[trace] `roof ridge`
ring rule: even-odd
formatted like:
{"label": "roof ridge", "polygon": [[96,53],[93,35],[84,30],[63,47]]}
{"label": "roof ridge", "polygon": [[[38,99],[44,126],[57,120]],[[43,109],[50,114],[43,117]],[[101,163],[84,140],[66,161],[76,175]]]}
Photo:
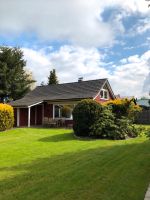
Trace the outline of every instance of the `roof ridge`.
{"label": "roof ridge", "polygon": [[88,80],[84,80],[79,82],[79,81],[74,82],[62,83],[58,84],[44,85],[40,85],[36,87],[43,87],[50,86],[63,85],[71,84],[76,83],[88,82],[102,80],[108,80],[108,78],[104,78],[100,79],[96,79]]}

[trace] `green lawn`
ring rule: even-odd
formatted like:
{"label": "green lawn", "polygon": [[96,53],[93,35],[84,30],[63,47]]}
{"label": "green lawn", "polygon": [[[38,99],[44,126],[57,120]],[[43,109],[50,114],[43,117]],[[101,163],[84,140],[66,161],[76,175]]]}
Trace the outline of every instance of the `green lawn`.
{"label": "green lawn", "polygon": [[0,133],[0,200],[83,200],[144,200],[144,194],[150,181],[150,140],[143,138],[130,139],[125,141],[97,140],[79,140],[74,138],[71,130],[59,129],[22,128]]}

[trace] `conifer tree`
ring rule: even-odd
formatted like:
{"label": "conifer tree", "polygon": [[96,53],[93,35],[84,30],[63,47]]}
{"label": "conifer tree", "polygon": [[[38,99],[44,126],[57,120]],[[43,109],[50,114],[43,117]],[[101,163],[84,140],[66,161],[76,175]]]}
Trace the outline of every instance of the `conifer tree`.
{"label": "conifer tree", "polygon": [[58,84],[58,79],[56,74],[56,70],[54,68],[51,72],[50,70],[50,74],[48,78],[48,85],[54,84]]}
{"label": "conifer tree", "polygon": [[3,102],[11,100],[15,100],[20,98],[24,96],[30,89],[31,84],[36,81],[31,79],[30,73],[29,75],[25,70],[26,62],[23,57],[23,53],[21,49],[17,48],[15,48],[0,46],[0,101]]}

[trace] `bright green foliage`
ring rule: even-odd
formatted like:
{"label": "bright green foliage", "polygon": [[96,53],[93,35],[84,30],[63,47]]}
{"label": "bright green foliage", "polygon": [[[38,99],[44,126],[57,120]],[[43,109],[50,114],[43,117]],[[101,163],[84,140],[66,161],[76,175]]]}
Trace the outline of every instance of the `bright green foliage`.
{"label": "bright green foliage", "polygon": [[147,136],[150,140],[150,128],[149,128],[146,133]]}
{"label": "bright green foliage", "polygon": [[56,70],[54,68],[51,72],[50,70],[50,74],[48,78],[48,85],[54,84],[58,84],[58,79],[56,74]]}
{"label": "bright green foliage", "polygon": [[10,105],[4,104],[0,104],[0,131],[2,131],[12,128],[14,123],[14,113],[13,109]]}
{"label": "bright green foliage", "polygon": [[142,136],[143,134],[146,135],[150,140],[150,126],[147,125],[143,126],[144,125],[141,126]]}
{"label": "bright green foliage", "polygon": [[102,140],[78,139],[73,136],[72,130],[62,129],[23,128],[24,129],[17,128],[0,134],[0,200],[144,200],[144,196],[150,181],[150,175],[149,171],[150,167],[150,141],[145,137],[140,137],[127,140]]}
{"label": "bright green foliage", "polygon": [[31,77],[25,70],[26,62],[23,57],[23,52],[19,48],[15,48],[7,47],[0,46],[0,101],[2,102],[13,99],[14,100],[18,99],[24,96],[30,89],[31,84],[34,82],[31,78]]}

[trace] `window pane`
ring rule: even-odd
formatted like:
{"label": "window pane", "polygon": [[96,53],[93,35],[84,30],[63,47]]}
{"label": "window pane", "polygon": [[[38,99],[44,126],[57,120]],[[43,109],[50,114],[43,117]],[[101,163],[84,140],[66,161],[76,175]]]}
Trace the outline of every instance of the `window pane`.
{"label": "window pane", "polygon": [[107,99],[108,98],[108,94],[107,91],[104,91],[104,98]]}
{"label": "window pane", "polygon": [[67,118],[71,118],[73,107],[72,105],[63,105],[61,111],[62,113],[62,117]]}
{"label": "window pane", "polygon": [[59,106],[55,106],[55,118],[59,118]]}
{"label": "window pane", "polygon": [[101,90],[100,93],[100,97],[103,98],[103,90]]}

